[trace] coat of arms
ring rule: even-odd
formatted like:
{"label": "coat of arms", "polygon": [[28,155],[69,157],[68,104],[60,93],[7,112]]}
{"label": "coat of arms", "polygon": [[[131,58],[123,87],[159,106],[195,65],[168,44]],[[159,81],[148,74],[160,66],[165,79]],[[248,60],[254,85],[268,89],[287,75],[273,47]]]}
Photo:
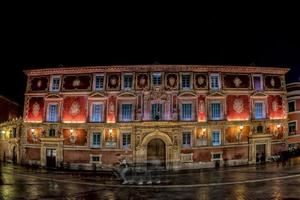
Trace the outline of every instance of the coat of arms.
{"label": "coat of arms", "polygon": [[80,104],[79,106],[78,102],[73,102],[70,108],[69,113],[70,115],[75,116],[79,114],[80,112]]}
{"label": "coat of arms", "polygon": [[240,99],[235,99],[233,103],[233,110],[238,113],[239,113],[243,112],[244,108],[244,105],[242,100]]}
{"label": "coat of arms", "polygon": [[33,104],[32,111],[32,115],[35,117],[37,117],[39,113],[40,109],[40,105],[36,102]]}
{"label": "coat of arms", "polygon": [[73,87],[77,87],[80,86],[81,82],[77,77],[73,82],[73,84],[72,82]]}
{"label": "coat of arms", "polygon": [[236,77],[233,81],[233,82],[235,86],[236,87],[240,87],[240,86],[242,82],[240,79],[241,78]]}

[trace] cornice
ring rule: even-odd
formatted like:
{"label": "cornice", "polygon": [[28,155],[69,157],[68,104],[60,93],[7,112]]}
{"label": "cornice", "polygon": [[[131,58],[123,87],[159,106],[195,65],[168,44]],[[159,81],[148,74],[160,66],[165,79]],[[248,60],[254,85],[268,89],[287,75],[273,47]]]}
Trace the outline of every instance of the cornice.
{"label": "cornice", "polygon": [[219,72],[232,73],[233,71],[236,73],[241,73],[245,74],[250,73],[273,74],[277,74],[282,75],[286,74],[289,70],[288,68],[270,67],[264,67],[242,66],[235,66],[213,65],[113,65],[111,66],[84,66],[76,67],[54,68],[48,68],[40,69],[24,70],[24,73],[28,76],[34,76],[62,74],[74,74],[91,73],[95,73],[118,72],[120,71],[125,72],[149,72],[153,71],[174,72],[188,71],[191,72],[204,72],[208,73],[213,72]]}

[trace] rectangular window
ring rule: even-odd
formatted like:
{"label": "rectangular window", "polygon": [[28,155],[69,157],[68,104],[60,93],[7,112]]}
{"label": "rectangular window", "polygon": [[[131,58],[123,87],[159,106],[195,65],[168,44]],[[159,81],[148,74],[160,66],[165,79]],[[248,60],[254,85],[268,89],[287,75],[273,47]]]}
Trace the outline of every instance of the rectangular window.
{"label": "rectangular window", "polygon": [[122,140],[122,144],[123,148],[130,148],[131,144],[131,134],[129,133],[123,133]]}
{"label": "rectangular window", "polygon": [[92,156],[92,162],[99,162],[100,160],[100,156]]}
{"label": "rectangular window", "polygon": [[56,104],[50,104],[48,108],[48,121],[51,122],[57,122],[58,120],[58,105]]}
{"label": "rectangular window", "polygon": [[191,77],[190,74],[184,74],[181,76],[182,80],[181,79],[182,83],[181,86],[182,84],[182,89],[190,89],[191,83],[190,85],[190,81]]}
{"label": "rectangular window", "polygon": [[104,88],[104,75],[96,75],[94,78],[94,90],[103,90]]}
{"label": "rectangular window", "polygon": [[17,136],[17,129],[15,128],[13,128],[13,137],[16,138]]}
{"label": "rectangular window", "polygon": [[293,135],[296,134],[296,122],[290,122],[288,123],[289,131],[289,135]]}
{"label": "rectangular window", "polygon": [[121,108],[122,112],[121,121],[132,121],[132,104],[122,104],[122,107]]}
{"label": "rectangular window", "polygon": [[50,129],[49,132],[49,137],[55,137],[55,131],[56,133],[55,129]]}
{"label": "rectangular window", "polygon": [[255,119],[261,119],[265,118],[264,110],[264,106],[263,102],[255,102]]}
{"label": "rectangular window", "polygon": [[133,83],[133,75],[131,74],[124,74],[123,77],[123,89],[132,89]]}
{"label": "rectangular window", "polygon": [[211,103],[211,119],[216,120],[222,119],[221,118],[221,103]]}
{"label": "rectangular window", "polygon": [[184,132],[182,135],[182,143],[183,147],[191,147],[191,133],[189,132]]}
{"label": "rectangular window", "polygon": [[102,122],[102,115],[103,111],[102,104],[92,104],[91,122]]}
{"label": "rectangular window", "polygon": [[254,89],[257,91],[261,91],[263,89],[262,86],[262,77],[259,75],[254,75],[253,77],[253,81]]}
{"label": "rectangular window", "polygon": [[155,73],[153,74],[152,75],[152,82],[153,86],[160,86],[161,84],[161,73]]}
{"label": "rectangular window", "polygon": [[162,120],[162,104],[152,104],[151,108],[152,120],[154,120],[159,121],[157,120]]}
{"label": "rectangular window", "polygon": [[182,115],[182,120],[192,120],[192,104],[190,103],[183,103],[182,106],[182,110],[181,117]]}
{"label": "rectangular window", "polygon": [[101,133],[93,133],[92,142],[92,147],[95,148],[100,148],[101,140]]}
{"label": "rectangular window", "polygon": [[212,145],[215,146],[219,146],[221,143],[220,131],[213,131],[212,134]]}
{"label": "rectangular window", "polygon": [[221,154],[219,153],[216,153],[212,154],[212,159],[215,160],[220,160],[221,158]]}
{"label": "rectangular window", "polygon": [[210,88],[213,90],[218,90],[220,89],[219,74],[211,74],[210,77]]}
{"label": "rectangular window", "polygon": [[60,77],[58,76],[53,76],[51,80],[51,91],[55,92],[58,91],[59,91],[60,87]]}
{"label": "rectangular window", "polygon": [[288,108],[289,112],[291,112],[295,111],[295,106],[296,108],[295,103],[295,101],[290,101],[292,102],[288,102]]}

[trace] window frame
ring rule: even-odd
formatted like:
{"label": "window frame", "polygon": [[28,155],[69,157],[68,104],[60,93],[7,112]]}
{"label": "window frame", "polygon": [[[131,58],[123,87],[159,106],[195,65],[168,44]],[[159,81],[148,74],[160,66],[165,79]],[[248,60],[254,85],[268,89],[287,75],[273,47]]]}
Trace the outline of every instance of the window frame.
{"label": "window frame", "polygon": [[[90,105],[90,110],[89,115],[90,113],[89,121],[93,123],[101,123],[105,121],[104,119],[105,111],[105,106],[103,102],[92,102]],[[99,122],[95,121],[93,121],[93,107],[94,105],[98,105],[102,106],[102,114],[100,111],[100,116],[101,118]]]}
{"label": "window frame", "polygon": [[[210,116],[210,120],[222,120],[224,118],[223,109],[223,101],[219,100],[213,100],[209,102],[209,106],[210,112],[209,111]],[[220,117],[218,118],[213,118],[213,113],[212,104],[218,104],[216,103],[220,104]]]}
{"label": "window frame", "polygon": [[[211,161],[222,161],[223,159],[223,152],[211,152]],[[220,157],[221,158],[214,158],[214,155],[218,155],[219,153]]]}
{"label": "window frame", "polygon": [[[52,92],[59,92],[61,88],[61,85],[62,79],[61,75],[52,75],[50,79],[51,81],[50,82],[50,86],[49,91]],[[55,79],[58,78],[59,80],[58,89],[55,89],[54,91],[53,87],[53,83],[54,79]]]}
{"label": "window frame", "polygon": [[[90,148],[97,149],[102,148],[102,132],[100,131],[93,131],[91,134],[91,139]],[[94,135],[99,135],[99,145],[95,144],[94,143]]]}
{"label": "window frame", "polygon": [[[252,76],[252,80],[253,90],[255,91],[263,91],[264,86],[263,85],[263,78],[262,74],[253,74]],[[255,77],[259,77],[260,78],[260,82],[261,88],[258,90],[255,88],[255,83],[254,79]]]}
{"label": "window frame", "polygon": [[[93,90],[96,91],[101,91],[105,90],[105,74],[104,73],[100,73],[98,74],[94,74],[93,79]],[[98,77],[99,76],[103,77],[103,84],[102,88],[96,88],[96,77]]]}
{"label": "window frame", "polygon": [[164,119],[164,103],[162,102],[151,102],[150,114],[150,118],[152,121],[156,121],[155,119],[155,116],[153,119],[152,113],[153,115],[152,109],[154,104],[156,104],[161,105],[161,109],[160,113],[159,117],[160,115],[160,119],[158,120],[157,121],[163,121]]}
{"label": "window frame", "polygon": [[[266,104],[264,100],[254,100],[253,105],[253,118],[256,120],[261,120],[266,119],[267,114],[266,111]],[[257,118],[256,115],[256,103],[262,103],[262,116],[261,118]]]}
{"label": "window frame", "polygon": [[[193,121],[194,119],[194,111],[193,106],[194,108],[193,102],[189,101],[183,101],[182,103],[181,101],[180,107],[181,105],[180,114],[180,119],[183,121]],[[183,104],[190,104],[191,106],[191,117],[187,119],[184,119],[183,116]]]}
{"label": "window frame", "polygon": [[[60,118],[60,116],[59,112],[60,114],[59,109],[59,103],[55,102],[51,102],[47,104],[47,111],[46,120],[47,122],[51,122],[56,123],[54,122],[59,122]],[[55,121],[50,121],[50,106],[53,106],[51,105],[56,105],[57,107],[57,120]]]}
{"label": "window frame", "polygon": [[[292,101],[288,101],[288,113],[291,113],[296,111],[296,101],[294,100],[290,100]],[[292,111],[291,112],[289,108],[290,108],[289,104],[292,103],[294,104],[293,108],[294,106],[294,110]]]}
{"label": "window frame", "polygon": [[[120,107],[119,111],[120,109],[119,116],[119,121],[122,122],[130,122],[134,121],[134,111],[135,107],[134,109],[134,104],[133,102],[125,101],[124,102],[120,102],[119,109]],[[124,121],[123,116],[123,105],[131,105],[131,119],[127,120],[129,119],[125,119]]]}
{"label": "window frame", "polygon": [[[297,120],[292,120],[294,121],[289,121],[288,124],[288,135],[295,135],[297,132],[297,127],[298,123],[297,125]],[[295,133],[291,134],[289,133],[291,133],[290,130],[290,123],[295,123]]]}
{"label": "window frame", "polygon": [[[222,138],[221,131],[220,129],[215,129],[211,131],[211,139],[212,137],[211,142],[212,146],[221,146],[222,142]],[[214,137],[213,136],[215,132],[218,132],[219,134],[219,143],[214,143]]]}
{"label": "window frame", "polygon": [[[193,85],[192,82],[192,73],[186,72],[182,73],[180,73],[180,86],[181,90],[191,90],[193,86],[191,85]],[[189,75],[190,76],[189,81],[189,87],[184,87],[183,84],[183,76],[186,76],[184,75]]]}
{"label": "window frame", "polygon": [[[132,141],[131,134],[132,136],[131,132],[127,131],[125,131],[121,133],[122,137],[121,141],[121,145],[122,149],[131,149],[131,145]],[[126,145],[124,145],[124,137],[126,134],[127,136],[129,135],[130,140],[128,144]],[[128,136],[127,138],[126,140],[128,143],[127,139],[128,141]]]}
{"label": "window frame", "polygon": [[[132,73],[123,73],[122,76],[122,90],[133,90],[134,88],[134,74]],[[131,87],[129,88],[130,87],[125,87],[125,76],[127,76],[130,75],[132,77],[131,82]]]}
{"label": "window frame", "polygon": [[[192,146],[192,131],[186,131],[182,132],[182,145],[181,143],[182,148],[191,148]],[[189,141],[190,139],[189,144],[184,144],[185,140],[184,142],[184,135],[190,135],[189,139]]]}
{"label": "window frame", "polygon": [[[221,89],[221,81],[220,74],[218,73],[210,73],[209,76],[209,84],[210,90],[212,90],[217,91]],[[217,77],[218,83],[218,87],[217,88],[213,88],[212,85],[213,81],[212,83],[212,77]]]}

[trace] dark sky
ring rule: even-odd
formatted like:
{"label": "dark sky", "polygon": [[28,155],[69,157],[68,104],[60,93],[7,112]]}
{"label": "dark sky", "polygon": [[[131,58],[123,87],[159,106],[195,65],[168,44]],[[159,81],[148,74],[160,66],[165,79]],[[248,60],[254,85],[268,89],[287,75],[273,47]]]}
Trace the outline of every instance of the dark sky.
{"label": "dark sky", "polygon": [[94,14],[94,20],[84,20],[79,17],[75,18],[70,17],[42,20],[35,16],[28,18],[20,18],[14,23],[9,23],[2,25],[2,30],[5,30],[1,38],[1,43],[0,47],[2,52],[0,87],[0,93],[22,104],[24,99],[25,79],[22,70],[32,68],[55,67],[61,64],[65,66],[93,65],[138,64],[152,64],[156,62],[163,64],[203,64],[242,65],[271,66],[288,67],[292,69],[287,76],[287,82],[299,81],[300,71],[300,35],[296,28],[296,24],[290,24],[278,19],[261,19],[253,21],[240,21],[236,15],[235,20],[224,18],[200,20],[196,17],[192,20],[184,20],[174,17],[132,20],[138,16],[128,19],[119,18],[110,20],[99,20]]}

